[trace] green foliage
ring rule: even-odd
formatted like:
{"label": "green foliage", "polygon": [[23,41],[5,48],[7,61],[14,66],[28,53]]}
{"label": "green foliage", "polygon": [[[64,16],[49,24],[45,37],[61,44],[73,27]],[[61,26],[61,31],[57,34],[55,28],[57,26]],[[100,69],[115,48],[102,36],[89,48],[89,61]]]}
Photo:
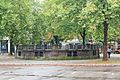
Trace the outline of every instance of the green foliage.
{"label": "green foliage", "polygon": [[[44,13],[47,17],[47,21],[49,26],[49,30],[53,30],[51,31],[54,35],[55,34],[62,36],[65,39],[71,39],[76,37],[80,38],[80,34],[82,31],[84,26],[86,29],[87,37],[90,38],[94,38],[94,40],[103,41],[103,23],[105,19],[106,18],[109,23],[109,38],[113,38],[116,37],[112,35],[119,35],[119,29],[118,29],[120,25],[119,23],[120,19],[119,17],[120,9],[120,0],[74,0],[76,1],[70,0],[47,0],[44,2],[43,11],[43,15]],[[118,32],[115,32],[116,31]]]}
{"label": "green foliage", "polygon": [[119,21],[120,23],[120,0],[44,0],[42,4],[38,2],[34,2],[34,0],[1,0],[0,5],[0,38],[5,37],[5,36],[10,38],[11,41],[15,44],[28,44],[33,43],[35,44],[39,42],[41,38],[42,39],[45,39],[46,41],[50,41],[53,37],[55,35],[59,36],[62,39],[66,40],[76,38],[81,39],[81,37],[80,33],[83,32],[83,28],[87,29],[86,30],[87,35],[87,39],[91,39],[91,38],[98,41],[103,41],[103,22],[105,19],[106,18],[109,23],[109,39],[112,39],[116,37],[120,36],[119,31],[120,25]]}
{"label": "green foliage", "polygon": [[31,8],[29,2],[30,4],[29,0],[1,0],[0,6],[1,10],[3,10],[0,14],[1,14],[1,18],[0,23],[1,21],[0,25],[0,29],[2,29],[1,34],[2,32],[3,36],[9,37],[9,38],[14,44],[18,44],[24,42],[22,43],[26,43],[29,38],[29,29],[31,24],[30,21],[30,14],[31,10],[30,10]]}

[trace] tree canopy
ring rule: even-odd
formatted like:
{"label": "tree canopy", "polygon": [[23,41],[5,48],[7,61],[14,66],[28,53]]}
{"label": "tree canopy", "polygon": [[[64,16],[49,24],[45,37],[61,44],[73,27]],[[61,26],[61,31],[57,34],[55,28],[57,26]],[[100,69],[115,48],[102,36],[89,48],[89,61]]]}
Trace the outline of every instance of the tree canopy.
{"label": "tree canopy", "polygon": [[35,0],[1,0],[0,5],[0,33],[1,38],[5,36],[5,37],[9,37],[10,40],[15,44],[24,44],[37,43],[41,40],[39,39],[44,39],[47,41],[49,41],[53,39],[53,37],[57,35],[60,39],[67,40],[75,38],[78,38],[80,41],[82,38],[84,43],[87,39],[92,39],[96,41],[102,41],[102,43],[104,38],[104,41],[106,37],[107,40],[107,35],[105,38],[105,36],[108,32],[108,39],[110,40],[116,38],[120,36],[119,32],[120,24],[120,8],[120,0],[43,0],[42,3],[38,1],[38,2],[33,1]]}
{"label": "tree canopy", "polygon": [[30,21],[32,20],[30,20],[31,16],[30,18],[31,12],[31,8],[29,2],[30,4],[29,0],[1,0],[0,6],[0,10],[2,10],[1,12],[0,29],[2,29],[1,31],[3,35],[4,36],[9,37],[10,40],[16,44],[23,42],[25,43],[28,39],[29,37],[28,33],[29,35],[29,29],[31,25]]}
{"label": "tree canopy", "polygon": [[[48,18],[49,28],[54,31],[53,34],[59,33],[58,34],[58,35],[62,35],[63,38],[63,35],[66,39],[66,34],[73,38],[77,36],[77,37],[81,36],[83,40],[83,48],[85,48],[86,35],[89,35],[90,37],[100,41],[101,39],[104,43],[104,53],[103,60],[107,60],[107,45],[108,35],[110,39],[111,38],[114,38],[119,35],[119,32],[115,32],[120,26],[120,22],[119,24],[120,18],[119,19],[120,15],[120,0],[74,0],[76,1],[70,0],[46,0],[43,8],[43,12]],[[102,36],[103,34],[104,32],[104,36]],[[104,38],[104,39],[101,38],[105,37]],[[109,35],[108,33],[109,31]],[[101,30],[102,29],[104,30]],[[70,36],[71,35],[73,36]]]}
{"label": "tree canopy", "polygon": [[[70,37],[74,38],[76,35],[76,37],[80,36],[80,32],[82,32],[83,26],[85,26],[87,30],[86,29],[88,35],[94,36],[95,40],[98,40],[98,37],[102,39],[103,39],[103,21],[105,20],[105,16],[106,17],[109,23],[109,38],[111,38],[111,35],[115,35],[119,33],[119,31],[114,34],[113,32],[117,30],[118,30],[120,24],[119,23],[119,13],[120,1],[118,0],[75,0],[77,1],[69,0],[45,0],[43,9],[43,13],[48,17],[49,17],[48,21],[49,25],[48,25],[54,32],[54,34],[62,35],[63,38],[63,35],[66,39],[67,35],[69,40],[69,36]],[[90,34],[94,32],[94,34]],[[70,36],[71,35],[73,36]]]}

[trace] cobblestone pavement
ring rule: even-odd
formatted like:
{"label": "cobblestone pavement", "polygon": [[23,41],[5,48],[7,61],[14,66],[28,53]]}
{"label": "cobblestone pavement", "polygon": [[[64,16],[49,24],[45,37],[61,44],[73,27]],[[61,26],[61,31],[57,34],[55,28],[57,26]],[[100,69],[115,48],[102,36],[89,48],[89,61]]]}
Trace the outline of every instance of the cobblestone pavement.
{"label": "cobblestone pavement", "polygon": [[[96,64],[89,64],[89,61],[91,60],[73,60],[55,61],[40,61],[28,60],[24,60],[14,59],[14,57],[6,56],[0,56],[0,80],[120,80],[120,65],[118,64],[110,65],[112,64],[101,64],[96,66]],[[120,60],[119,58],[120,54],[112,54],[111,57],[111,59],[116,59]]]}

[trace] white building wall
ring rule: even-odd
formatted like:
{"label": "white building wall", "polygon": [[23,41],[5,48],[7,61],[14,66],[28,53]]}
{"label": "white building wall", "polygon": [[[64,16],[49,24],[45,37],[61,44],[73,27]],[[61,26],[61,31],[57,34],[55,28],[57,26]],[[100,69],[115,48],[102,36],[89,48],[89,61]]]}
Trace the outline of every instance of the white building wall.
{"label": "white building wall", "polygon": [[10,40],[8,40],[8,53],[10,53]]}
{"label": "white building wall", "polygon": [[10,53],[10,41],[9,37],[4,37],[3,40],[8,40],[8,53]]}
{"label": "white building wall", "polygon": [[1,40],[0,42],[0,54],[1,52]]}

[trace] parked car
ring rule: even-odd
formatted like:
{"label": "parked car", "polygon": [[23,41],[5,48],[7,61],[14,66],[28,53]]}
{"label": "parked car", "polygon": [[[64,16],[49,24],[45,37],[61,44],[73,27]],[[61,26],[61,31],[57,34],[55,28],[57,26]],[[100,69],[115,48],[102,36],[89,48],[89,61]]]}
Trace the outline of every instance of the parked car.
{"label": "parked car", "polygon": [[116,50],[115,51],[116,54],[120,54],[120,45],[118,45],[118,49]]}
{"label": "parked car", "polygon": [[116,50],[115,51],[116,54],[120,54],[120,49]]}

